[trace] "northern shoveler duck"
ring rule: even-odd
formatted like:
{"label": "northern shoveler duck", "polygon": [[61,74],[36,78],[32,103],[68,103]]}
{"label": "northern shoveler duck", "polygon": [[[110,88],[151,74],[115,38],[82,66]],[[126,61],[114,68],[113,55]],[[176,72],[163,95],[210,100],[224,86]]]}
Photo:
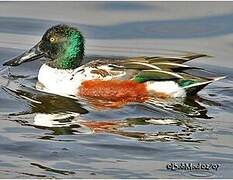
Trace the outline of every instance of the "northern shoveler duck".
{"label": "northern shoveler duck", "polygon": [[139,57],[116,60],[97,60],[82,65],[84,57],[84,38],[82,34],[77,28],[64,25],[58,25],[52,27],[46,31],[42,38],[42,40],[31,49],[25,52],[21,55],[3,64],[6,66],[16,66],[22,63],[45,57],[47,58],[47,62],[39,69],[38,80],[43,86],[45,91],[61,95],[67,95],[88,97],[115,102],[122,100],[126,102],[132,101],[143,102],[152,96],[163,98],[170,97],[183,97],[196,94],[200,90],[210,83],[224,77],[200,77],[186,73],[185,70],[194,68],[182,63],[196,58],[206,56],[201,54],[194,54],[181,57]]}

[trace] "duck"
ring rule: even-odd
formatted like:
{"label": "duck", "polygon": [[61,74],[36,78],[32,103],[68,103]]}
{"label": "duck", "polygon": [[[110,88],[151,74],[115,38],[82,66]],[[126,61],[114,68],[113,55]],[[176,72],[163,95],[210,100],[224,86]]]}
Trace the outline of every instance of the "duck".
{"label": "duck", "polygon": [[118,60],[103,59],[99,59],[84,63],[85,55],[85,38],[79,29],[70,25],[60,24],[50,27],[44,34],[39,42],[29,50],[18,56],[4,63],[3,66],[17,66],[23,63],[33,61],[43,57],[47,60],[40,68],[38,75],[38,83],[43,87],[43,91],[55,94],[77,97],[83,97],[114,102],[122,101],[127,102],[143,102],[147,100],[151,97],[164,98],[174,98],[192,96],[196,94],[207,85],[213,82],[225,78],[223,77],[203,77],[191,74],[187,72],[188,70],[199,69],[204,69],[190,66],[185,63],[191,60],[202,57],[208,56],[204,54],[190,54],[179,57],[161,56],[154,56],[152,57],[146,56],[122,58]]}

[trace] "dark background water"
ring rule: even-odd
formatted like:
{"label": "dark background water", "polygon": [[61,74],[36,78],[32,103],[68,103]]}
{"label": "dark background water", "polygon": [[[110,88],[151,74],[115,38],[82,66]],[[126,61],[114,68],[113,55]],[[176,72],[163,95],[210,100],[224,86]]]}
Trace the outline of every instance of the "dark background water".
{"label": "dark background water", "polygon": [[[92,108],[85,102],[37,92],[34,88],[39,67],[43,62],[34,62],[10,69],[5,69],[1,66],[0,87],[0,178],[156,178],[169,178],[204,177],[227,178],[232,177],[233,137],[232,132],[233,106],[232,65],[233,31],[232,14],[233,6],[231,2],[0,2],[0,59],[1,63],[31,47],[38,41],[47,28],[58,23],[77,25],[86,37],[86,57],[106,57],[147,55],[148,56],[163,55],[176,56],[191,52],[209,54],[212,58],[201,58],[191,62],[190,64],[203,67],[220,75],[227,75],[226,79],[213,83],[199,93],[197,97],[162,102],[139,104],[130,104],[118,109],[101,110]],[[166,169],[166,165],[172,162],[186,162],[196,164],[200,162],[208,164],[220,164],[218,170],[171,171]],[[116,122],[115,128],[103,128],[94,134],[84,123],[93,122]],[[61,119],[54,120],[55,115]]]}

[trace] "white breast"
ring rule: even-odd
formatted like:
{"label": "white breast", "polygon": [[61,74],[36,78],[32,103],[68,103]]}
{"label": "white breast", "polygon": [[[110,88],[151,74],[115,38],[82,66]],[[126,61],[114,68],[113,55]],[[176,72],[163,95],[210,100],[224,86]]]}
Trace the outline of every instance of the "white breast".
{"label": "white breast", "polygon": [[89,67],[84,67],[82,66],[74,70],[63,70],[49,67],[48,65],[44,64],[42,66],[39,71],[38,78],[39,82],[42,83],[45,88],[43,88],[43,92],[44,91],[56,94],[65,95],[73,95],[77,94],[78,89],[83,81],[88,80],[94,79],[98,79],[102,78],[101,75],[95,74],[90,73],[94,69]]}

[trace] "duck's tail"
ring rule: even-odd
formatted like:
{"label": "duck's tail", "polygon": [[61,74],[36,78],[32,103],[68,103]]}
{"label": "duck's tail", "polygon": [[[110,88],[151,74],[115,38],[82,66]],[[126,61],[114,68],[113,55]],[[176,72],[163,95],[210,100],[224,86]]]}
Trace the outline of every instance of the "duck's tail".
{"label": "duck's tail", "polygon": [[223,76],[219,77],[214,77],[213,79],[202,82],[198,82],[191,84],[188,85],[183,87],[185,89],[186,93],[186,95],[194,95],[196,94],[205,87],[209,84],[216,81],[226,78],[226,76]]}

